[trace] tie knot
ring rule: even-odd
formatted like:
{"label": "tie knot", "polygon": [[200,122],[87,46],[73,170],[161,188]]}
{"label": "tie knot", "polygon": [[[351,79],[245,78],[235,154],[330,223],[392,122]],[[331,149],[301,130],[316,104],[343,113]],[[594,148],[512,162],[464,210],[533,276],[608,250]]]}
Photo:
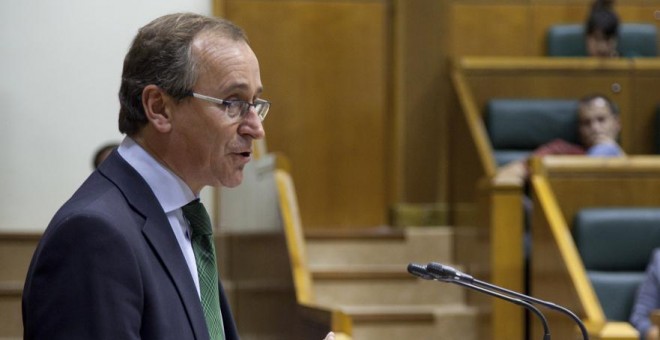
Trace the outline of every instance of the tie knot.
{"label": "tie knot", "polygon": [[196,199],[181,208],[184,216],[189,222],[192,229],[193,237],[200,235],[212,235],[212,228],[209,216],[204,206],[199,199]]}

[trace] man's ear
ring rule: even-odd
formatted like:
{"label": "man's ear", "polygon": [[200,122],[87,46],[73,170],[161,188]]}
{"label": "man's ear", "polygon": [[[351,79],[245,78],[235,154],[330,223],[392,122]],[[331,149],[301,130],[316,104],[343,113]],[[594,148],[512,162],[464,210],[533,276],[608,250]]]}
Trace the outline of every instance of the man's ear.
{"label": "man's ear", "polygon": [[171,130],[171,117],[169,111],[168,102],[165,92],[157,86],[152,84],[145,87],[142,92],[142,103],[146,117],[151,125],[159,132],[166,133]]}

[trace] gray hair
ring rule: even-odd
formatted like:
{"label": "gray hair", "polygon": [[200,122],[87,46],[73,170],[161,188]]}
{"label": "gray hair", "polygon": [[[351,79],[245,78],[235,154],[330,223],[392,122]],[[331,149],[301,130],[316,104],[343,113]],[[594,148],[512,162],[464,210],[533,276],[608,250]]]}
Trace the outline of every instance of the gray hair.
{"label": "gray hair", "polygon": [[242,29],[228,20],[189,13],[177,13],[159,17],[140,29],[133,41],[124,61],[119,97],[120,104],[119,119],[119,131],[128,135],[132,136],[139,132],[148,122],[142,103],[141,96],[145,87],[151,84],[156,85],[176,100],[179,101],[191,95],[192,89],[198,78],[199,61],[192,55],[192,41],[202,32],[207,32],[236,41],[243,41],[248,42],[246,35]]}

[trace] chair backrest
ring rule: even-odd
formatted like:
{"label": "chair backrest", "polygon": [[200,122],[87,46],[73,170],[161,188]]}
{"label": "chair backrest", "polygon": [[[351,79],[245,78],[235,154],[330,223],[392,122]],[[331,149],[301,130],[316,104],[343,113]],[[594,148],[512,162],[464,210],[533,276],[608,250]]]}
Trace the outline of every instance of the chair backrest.
{"label": "chair backrest", "polygon": [[657,27],[653,24],[646,24],[640,23],[634,24],[623,24],[620,29],[619,35],[618,48],[620,55],[626,57],[653,57],[657,56]]}
{"label": "chair backrest", "polygon": [[633,306],[637,289],[644,277],[646,267],[655,248],[660,247],[660,208],[624,207],[608,207],[582,209],[576,214],[573,224],[573,234],[575,243],[585,268],[600,302],[607,319],[614,321],[627,321]]}
{"label": "chair backrest", "polygon": [[547,34],[547,56],[564,57],[582,57],[587,55],[585,44],[584,24],[558,24],[550,27]]}
{"label": "chair backrest", "polygon": [[568,142],[578,143],[577,113],[578,101],[570,99],[503,99],[491,99],[487,104],[485,117],[487,130],[493,148],[496,164],[500,166],[514,160],[526,157],[536,148],[554,139],[560,138]]}
{"label": "chair backrest", "polygon": [[[620,25],[618,46],[619,54],[625,57],[653,57],[657,56],[657,30],[655,24],[639,23],[627,23]],[[587,55],[585,44],[584,24],[558,24],[550,27],[547,34],[547,55],[561,57],[582,57]]]}

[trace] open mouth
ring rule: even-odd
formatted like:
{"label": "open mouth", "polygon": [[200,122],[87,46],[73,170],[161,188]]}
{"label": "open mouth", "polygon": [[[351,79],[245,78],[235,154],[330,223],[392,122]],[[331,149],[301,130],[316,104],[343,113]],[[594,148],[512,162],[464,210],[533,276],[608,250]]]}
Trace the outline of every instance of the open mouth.
{"label": "open mouth", "polygon": [[249,157],[251,153],[249,152],[243,152],[239,154],[244,157]]}

